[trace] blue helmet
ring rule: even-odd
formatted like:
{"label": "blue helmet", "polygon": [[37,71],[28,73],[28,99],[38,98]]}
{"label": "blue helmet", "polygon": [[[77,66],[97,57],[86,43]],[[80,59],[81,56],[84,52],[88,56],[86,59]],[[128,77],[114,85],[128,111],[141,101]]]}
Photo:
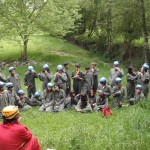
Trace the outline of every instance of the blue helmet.
{"label": "blue helmet", "polygon": [[138,89],[142,90],[142,86],[143,85],[137,84],[135,88]]}
{"label": "blue helmet", "polygon": [[15,70],[15,67],[10,66],[12,67],[9,68],[9,72],[12,72],[10,71]]}
{"label": "blue helmet", "polygon": [[106,79],[107,78],[104,77],[100,78],[100,83],[104,83],[105,85],[106,81]]}
{"label": "blue helmet", "polygon": [[34,96],[37,97],[41,96],[40,95],[40,92],[38,91],[36,92],[35,92]]}
{"label": "blue helmet", "polygon": [[26,94],[25,93],[23,90],[19,90],[17,93],[17,94],[22,95]]}
{"label": "blue helmet", "polygon": [[33,66],[29,66],[28,69],[30,71],[34,70]]}
{"label": "blue helmet", "polygon": [[114,61],[114,66],[118,66],[119,64],[119,62],[118,61]]}
{"label": "blue helmet", "polygon": [[0,82],[0,88],[4,87],[5,85],[5,83],[1,81]]}
{"label": "blue helmet", "polygon": [[13,87],[13,83],[9,82],[7,83],[6,84],[7,89],[8,88]]}
{"label": "blue helmet", "polygon": [[49,68],[48,64],[44,64],[43,67],[43,69],[49,69]]}
{"label": "blue helmet", "polygon": [[57,70],[63,70],[63,66],[62,65],[58,65],[57,68]]}
{"label": "blue helmet", "polygon": [[145,65],[144,63],[142,67],[145,69],[149,69],[149,64],[148,66],[145,62]]}
{"label": "blue helmet", "polygon": [[117,83],[121,83],[122,81],[122,79],[118,77],[115,79],[116,84]]}
{"label": "blue helmet", "polygon": [[53,87],[55,85],[53,83],[49,83],[48,82],[47,87]]}

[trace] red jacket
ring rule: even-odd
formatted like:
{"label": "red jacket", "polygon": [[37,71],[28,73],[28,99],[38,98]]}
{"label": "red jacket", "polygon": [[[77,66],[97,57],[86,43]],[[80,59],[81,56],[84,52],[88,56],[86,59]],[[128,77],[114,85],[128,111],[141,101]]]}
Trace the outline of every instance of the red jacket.
{"label": "red jacket", "polygon": [[[41,149],[36,139],[33,137],[31,132],[27,129],[28,128],[24,126],[16,122],[17,123],[1,124],[0,125],[0,150],[26,150],[24,149],[31,150],[41,150]],[[21,149],[22,144],[26,144],[22,147]]]}

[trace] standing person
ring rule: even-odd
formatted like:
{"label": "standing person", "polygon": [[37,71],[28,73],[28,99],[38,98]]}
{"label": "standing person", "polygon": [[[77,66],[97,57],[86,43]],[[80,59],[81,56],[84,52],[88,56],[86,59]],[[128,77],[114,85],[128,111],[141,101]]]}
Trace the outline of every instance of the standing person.
{"label": "standing person", "polygon": [[73,89],[76,95],[80,94],[81,92],[81,88],[83,83],[84,77],[84,75],[82,71],[80,71],[80,65],[78,62],[75,66],[75,70],[72,74],[73,84]]}
{"label": "standing person", "polygon": [[44,111],[49,112],[53,112],[54,108],[54,91],[53,87],[54,87],[53,83],[49,83],[48,82],[47,87],[43,92],[43,100],[44,98],[42,105],[39,110],[43,112]]}
{"label": "standing person", "polygon": [[149,89],[149,82],[150,78],[148,70],[149,70],[149,66],[146,64],[144,64],[141,69],[140,79],[139,80],[139,84],[141,84],[143,88],[142,87],[142,91],[145,97],[147,98],[148,97]]}
{"label": "standing person", "polygon": [[13,83],[14,87],[15,94],[16,93],[20,90],[21,86],[21,83],[19,75],[16,73],[16,71],[15,67],[10,67],[9,70],[10,74],[7,78],[7,82],[9,82]]}
{"label": "standing person", "polygon": [[103,78],[100,78],[100,83],[97,90],[98,94],[104,93],[105,94],[107,98],[111,95],[111,88],[107,85],[107,81],[105,77],[101,77]]}
{"label": "standing person", "polygon": [[83,112],[84,113],[93,111],[92,110],[92,108],[89,102],[89,99],[87,94],[81,94],[80,96],[80,100],[79,100],[77,105],[75,109],[76,109],[77,112]]}
{"label": "standing person", "polygon": [[9,82],[6,84],[7,90],[5,94],[5,100],[6,100],[8,105],[16,105],[16,103],[19,99],[19,98],[15,92],[14,93],[13,87],[14,89],[13,83]]}
{"label": "standing person", "polygon": [[0,80],[0,115],[1,117],[1,113],[2,109],[8,105],[8,103],[4,97],[4,93],[7,92],[5,90],[5,86],[4,82],[1,82]]}
{"label": "standing person", "polygon": [[94,94],[96,94],[98,86],[98,80],[99,70],[96,66],[96,64],[94,61],[92,64],[92,69],[91,70],[93,74],[93,88]]}
{"label": "standing person", "polygon": [[122,86],[122,79],[117,77],[115,80],[116,85],[112,88],[113,103],[113,108],[120,107],[118,108],[122,107],[123,100],[125,95],[125,90]]}
{"label": "standing person", "polygon": [[46,88],[48,83],[51,82],[52,78],[52,73],[51,73],[48,65],[46,64],[43,65],[43,70],[41,74],[39,74],[39,78],[42,82],[42,86],[43,92]]}
{"label": "standing person", "polygon": [[3,124],[2,122],[0,125],[0,149],[3,150],[41,150],[40,146],[39,145],[37,140],[27,128],[21,124],[20,123],[21,119],[19,109],[18,111],[18,107],[14,106],[6,106],[2,111]]}
{"label": "standing person", "polygon": [[67,78],[66,73],[63,72],[63,66],[62,65],[58,65],[57,67],[57,71],[54,75],[54,82],[58,85],[60,85],[58,86],[66,92],[66,86]]}
{"label": "standing person", "polygon": [[131,100],[129,99],[134,98],[135,94],[135,85],[139,75],[139,73],[135,73],[134,70],[134,68],[130,66],[128,69],[128,72],[126,77],[127,79],[126,90],[127,88],[127,100]]}
{"label": "standing person", "polygon": [[134,98],[132,98],[128,101],[130,105],[133,105],[139,102],[140,101],[145,99],[145,97],[142,91],[142,85],[138,84],[137,84],[135,88],[135,94]]}
{"label": "standing person", "polygon": [[25,93],[23,90],[19,90],[17,93],[17,94],[19,98],[16,102],[15,105],[18,106],[18,107],[20,111],[24,111],[32,108],[31,107],[31,106],[28,105],[28,101],[29,102],[27,98],[26,100]]}
{"label": "standing person", "polygon": [[38,78],[38,76],[36,72],[34,70],[33,66],[29,66],[28,69],[29,70],[25,73],[24,78],[24,83],[25,87],[27,90],[27,97],[30,98],[31,98],[31,97],[33,93],[33,96],[36,91],[35,78]]}
{"label": "standing person", "polygon": [[89,97],[89,95],[91,90],[93,90],[93,83],[94,85],[93,78],[93,74],[90,69],[90,66],[86,66],[88,67],[85,67],[86,72],[84,74],[83,86],[81,90],[83,94],[84,93],[87,93]]}
{"label": "standing person", "polygon": [[64,63],[64,68],[63,72],[66,73],[67,78],[66,85],[66,95],[67,97],[71,89],[71,80],[69,68],[69,63],[67,62]]}
{"label": "standing person", "polygon": [[116,61],[114,63],[114,69],[113,67],[110,71],[109,80],[110,78],[111,89],[114,85],[115,87],[115,80],[117,77],[122,78],[124,76],[124,72],[122,68],[119,67],[119,63],[120,62]]}

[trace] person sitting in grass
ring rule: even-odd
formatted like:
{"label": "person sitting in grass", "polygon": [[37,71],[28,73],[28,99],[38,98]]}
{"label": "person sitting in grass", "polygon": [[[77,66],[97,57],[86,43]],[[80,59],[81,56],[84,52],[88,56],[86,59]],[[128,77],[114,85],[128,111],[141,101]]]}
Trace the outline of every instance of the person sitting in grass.
{"label": "person sitting in grass", "polygon": [[94,107],[95,102],[96,104],[96,98],[94,90],[90,90],[89,97],[89,102],[93,110]]}
{"label": "person sitting in grass", "polygon": [[103,108],[107,106],[108,106],[108,99],[105,93],[99,93],[97,98],[96,99],[96,103],[94,109],[96,111],[102,111]]}
{"label": "person sitting in grass", "polygon": [[48,112],[52,112],[53,111],[54,103],[54,91],[53,87],[54,87],[53,83],[49,83],[48,82],[47,87],[43,92],[43,99],[42,97],[43,100],[42,105],[39,110],[43,112],[44,111]]}
{"label": "person sitting in grass", "polygon": [[76,95],[75,96],[75,92],[72,90],[69,92],[69,96],[65,99],[64,106],[65,109],[75,109],[76,106],[79,100],[79,98],[80,94]]}
{"label": "person sitting in grass", "polygon": [[83,112],[84,113],[93,111],[92,110],[92,108],[89,102],[89,99],[87,94],[81,94],[80,96],[80,100],[79,100],[77,105],[75,109],[77,112]]}
{"label": "person sitting in grass", "polygon": [[139,102],[140,101],[144,100],[145,98],[145,97],[142,91],[142,85],[138,84],[137,86],[136,84],[135,91],[135,95],[133,99],[132,97],[129,101],[129,104],[132,105],[133,105]]}
{"label": "person sitting in grass", "polygon": [[41,97],[40,96],[40,92],[38,91],[36,92],[35,93],[31,98],[30,103],[31,106],[41,106],[42,104]]}
{"label": "person sitting in grass", "polygon": [[30,107],[32,106],[27,105],[29,104],[29,100],[25,97],[25,92],[23,90],[19,90],[17,93],[17,94],[19,98],[20,99],[15,102],[16,107],[17,105],[20,111],[24,111],[32,108]]}
{"label": "person sitting in grass", "polygon": [[2,115],[3,123],[0,124],[0,149],[3,150],[41,150],[40,146],[37,140],[28,129],[27,127],[20,124],[21,119],[19,110],[17,106],[6,106],[2,111]]}
{"label": "person sitting in grass", "polygon": [[125,90],[122,86],[122,79],[118,77],[118,78],[115,79],[115,84],[116,84],[112,89],[113,103],[113,107],[112,105],[113,108],[120,107],[118,108],[122,107],[123,100],[125,95]]}

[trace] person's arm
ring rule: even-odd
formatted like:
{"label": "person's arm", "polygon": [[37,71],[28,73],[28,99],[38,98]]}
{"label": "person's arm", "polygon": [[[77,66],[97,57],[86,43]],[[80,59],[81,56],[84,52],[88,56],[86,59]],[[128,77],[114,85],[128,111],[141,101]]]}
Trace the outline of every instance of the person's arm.
{"label": "person's arm", "polygon": [[60,101],[56,104],[60,105],[64,102],[66,97],[65,98],[65,94],[64,90],[61,90],[61,94]]}

